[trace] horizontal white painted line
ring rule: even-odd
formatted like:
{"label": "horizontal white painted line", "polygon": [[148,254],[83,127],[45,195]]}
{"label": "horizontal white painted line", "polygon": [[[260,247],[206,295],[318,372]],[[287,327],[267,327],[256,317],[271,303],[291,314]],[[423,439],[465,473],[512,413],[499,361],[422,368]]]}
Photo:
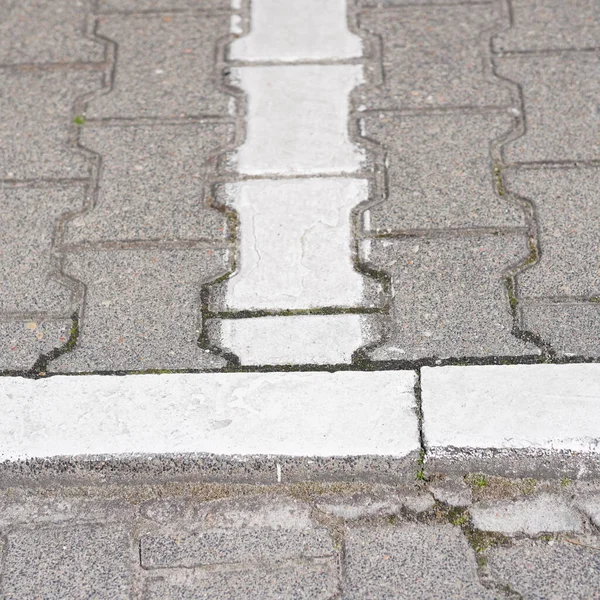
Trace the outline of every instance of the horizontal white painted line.
{"label": "horizontal white painted line", "polygon": [[423,369],[421,382],[425,440],[428,450],[434,453],[437,447],[519,449],[532,448],[600,453],[600,364],[563,365],[454,366]]}
{"label": "horizontal white painted line", "polygon": [[415,413],[414,372],[335,372],[130,375],[126,376],[60,376],[39,380],[10,377],[0,378],[0,461],[61,456],[199,453],[222,455],[354,456],[385,456],[402,457],[419,449],[418,423]]}

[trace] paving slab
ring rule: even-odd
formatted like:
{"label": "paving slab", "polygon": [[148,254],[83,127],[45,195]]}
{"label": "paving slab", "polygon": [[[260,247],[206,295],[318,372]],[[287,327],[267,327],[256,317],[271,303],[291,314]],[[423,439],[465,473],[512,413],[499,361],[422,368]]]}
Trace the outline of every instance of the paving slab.
{"label": "paving slab", "polygon": [[358,527],[349,530],[346,545],[348,572],[348,580],[344,588],[344,598],[388,598],[392,595],[398,598],[449,598],[472,599],[496,598],[495,594],[483,587],[478,578],[474,553],[459,529],[449,525],[438,527],[408,523],[393,527],[389,526],[370,529]]}
{"label": "paving slab", "polygon": [[5,597],[280,597],[417,598],[596,597],[598,509],[600,344],[598,199],[598,5],[592,0],[327,0],[296,0],[293,11],[272,0],[25,0],[0,4],[0,238],[0,491],[0,596]]}
{"label": "paving slab", "polygon": [[489,561],[490,570],[495,580],[509,585],[511,589],[524,597],[533,599],[569,597],[575,599],[595,599],[600,597],[600,555],[596,549],[568,543],[552,544],[523,541],[510,548],[499,548],[491,551]]}

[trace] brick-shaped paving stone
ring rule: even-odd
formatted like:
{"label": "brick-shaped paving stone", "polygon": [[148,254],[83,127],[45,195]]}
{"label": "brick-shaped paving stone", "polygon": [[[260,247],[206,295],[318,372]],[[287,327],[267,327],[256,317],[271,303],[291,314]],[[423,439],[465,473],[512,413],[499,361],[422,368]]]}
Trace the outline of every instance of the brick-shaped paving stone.
{"label": "brick-shaped paving stone", "polygon": [[356,95],[358,104],[367,109],[401,109],[425,107],[460,106],[511,106],[511,92],[509,86],[492,76],[486,46],[482,41],[483,34],[492,30],[498,24],[493,5],[478,4],[473,6],[461,5],[431,6],[410,6],[400,10],[363,13],[359,19],[360,27],[381,37],[383,77],[382,85],[365,89]]}
{"label": "brick-shaped paving stone", "polygon": [[228,116],[231,97],[219,90],[221,75],[216,72],[215,60],[218,40],[230,32],[230,18],[229,14],[196,16],[180,15],[141,14],[108,16],[100,18],[98,34],[118,43],[119,52],[111,92],[94,100],[86,112],[89,118],[130,118],[149,117],[176,118],[207,115]]}
{"label": "brick-shaped paving stone", "polygon": [[85,0],[54,0],[50,3],[40,0],[20,0],[16,2],[3,2],[0,8],[0,65],[35,64],[81,62],[101,62],[104,58],[104,44],[102,40],[93,40],[85,35],[89,3]]}
{"label": "brick-shaped paving stone", "polygon": [[517,542],[512,546],[495,548],[490,551],[488,561],[489,568],[492,578],[501,585],[507,585],[522,597],[533,600],[545,600],[549,598],[567,598],[575,600],[588,600],[600,598],[600,554],[594,546],[598,546],[597,538],[590,541],[584,540],[581,545],[565,543],[532,542],[525,540]]}
{"label": "brick-shaped paving stone", "polygon": [[533,345],[521,341],[512,333],[513,319],[503,273],[510,267],[523,261],[529,255],[526,236],[495,236],[491,235],[456,238],[403,238],[371,241],[368,264],[389,273],[392,279],[393,291],[390,321],[382,344],[371,352],[371,357],[380,360],[413,360],[429,357],[502,356],[535,354],[539,352]]}
{"label": "brick-shaped paving stone", "polygon": [[387,196],[382,202],[371,209],[369,229],[375,234],[422,229],[429,229],[525,226],[524,216],[519,206],[500,195],[494,170],[495,166],[490,153],[490,142],[513,130],[513,120],[509,114],[482,114],[469,111],[413,116],[382,112],[364,118],[363,136],[378,142],[385,152],[387,172]]}
{"label": "brick-shaped paving stone", "polygon": [[16,529],[8,535],[5,551],[5,559],[0,587],[2,597],[8,600],[23,600],[43,598],[91,598],[117,600],[129,598],[132,584],[132,549],[128,533],[119,526],[83,525],[79,526],[50,526]]}
{"label": "brick-shaped paving stone", "polygon": [[565,531],[570,532],[580,532],[583,528],[583,521],[580,514],[562,498],[542,494],[538,497],[512,501],[486,502],[474,505],[469,511],[475,528],[486,531],[498,532],[511,535],[522,533],[529,535],[534,535],[544,533]]}
{"label": "brick-shaped paving stone", "polygon": [[334,562],[330,561],[313,564],[292,565],[278,568],[260,566],[244,569],[213,572],[196,571],[189,574],[177,574],[151,578],[147,581],[144,592],[144,600],[211,600],[217,598],[239,597],[251,600],[272,600],[284,598],[292,598],[300,600],[325,600],[334,597],[338,589],[338,578]]}
{"label": "brick-shaped paving stone", "polygon": [[567,3],[562,0],[512,0],[511,5],[512,10],[513,26],[493,37],[493,47],[496,52],[511,52],[584,49],[598,47],[600,39],[600,6],[596,0],[571,0]]}
{"label": "brick-shaped paving stone", "polygon": [[186,531],[163,535],[149,534],[142,537],[140,544],[141,565],[146,568],[198,567],[204,565],[238,563],[249,561],[271,561],[298,558],[324,557],[333,555],[333,547],[330,534],[325,529],[316,529],[312,531],[293,531],[281,529],[276,530],[268,528],[247,528],[234,531],[214,528],[191,533]]}
{"label": "brick-shaped paving stone", "polygon": [[495,59],[498,74],[520,84],[523,92],[526,126],[526,134],[504,145],[504,154],[507,162],[539,162],[590,161],[600,159],[600,127],[597,115],[597,99],[600,92],[600,57],[595,53],[566,53],[560,54],[502,57]]}
{"label": "brick-shaped paving stone", "polygon": [[469,546],[460,529],[449,525],[437,526],[405,523],[395,527],[385,526],[373,528],[361,527],[351,528],[348,532],[346,542],[346,566],[347,580],[344,586],[344,598],[351,599],[397,597],[400,589],[404,597],[425,600],[430,598],[475,599],[494,599],[496,595],[482,586],[478,578],[474,552]]}
{"label": "brick-shaped paving stone", "polygon": [[89,177],[90,161],[86,155],[76,150],[74,140],[77,127],[74,123],[74,102],[80,97],[101,88],[101,74],[81,71],[25,71],[18,72],[0,68],[0,89],[10,90],[10,94],[5,93],[0,96],[0,112],[3,116],[2,133],[3,142],[0,148],[0,179],[75,178]]}

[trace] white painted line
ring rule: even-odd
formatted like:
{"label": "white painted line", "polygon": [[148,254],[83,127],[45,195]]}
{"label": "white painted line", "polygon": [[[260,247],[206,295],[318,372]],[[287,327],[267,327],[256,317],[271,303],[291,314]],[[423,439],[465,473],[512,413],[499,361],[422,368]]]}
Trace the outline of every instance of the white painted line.
{"label": "white painted line", "polygon": [[402,457],[419,449],[417,422],[414,410],[414,372],[306,372],[298,373],[183,374],[112,376],[59,376],[37,381],[10,377],[0,379],[0,400],[3,415],[0,421],[0,461],[63,456],[193,453],[232,455],[342,456],[367,455]]}
{"label": "white painted line", "polygon": [[319,365],[334,364],[350,364],[353,352],[371,341],[367,318],[357,314],[303,315],[224,319],[220,322],[221,334],[221,346],[231,351],[239,357],[242,365],[293,365],[314,364]]}
{"label": "white painted line", "polygon": [[226,309],[304,309],[320,307],[354,307],[363,305],[363,278],[354,268],[351,258],[351,210],[368,196],[368,184],[366,180],[334,178],[288,180],[253,180],[226,186],[224,201],[238,212],[240,223],[240,269],[227,281]]}
{"label": "white painted line", "polygon": [[424,418],[424,432],[427,448],[433,454],[446,447],[462,448],[541,449],[600,453],[600,364],[562,365],[453,366],[422,369],[422,398]]}
{"label": "white painted line", "polygon": [[229,57],[234,60],[291,62],[323,59],[336,60],[362,56],[362,40],[347,29],[346,16],[346,0],[294,0],[293,6],[281,0],[253,0],[252,7],[251,31],[249,35],[231,44]]}
{"label": "white painted line", "polygon": [[353,88],[363,82],[362,66],[358,65],[313,66],[273,66],[236,68],[232,71],[234,79],[248,95],[247,136],[245,142],[236,152],[236,168],[241,174],[262,175],[289,175],[306,174],[322,175],[357,172],[364,162],[364,152],[350,141],[348,131],[349,95]]}

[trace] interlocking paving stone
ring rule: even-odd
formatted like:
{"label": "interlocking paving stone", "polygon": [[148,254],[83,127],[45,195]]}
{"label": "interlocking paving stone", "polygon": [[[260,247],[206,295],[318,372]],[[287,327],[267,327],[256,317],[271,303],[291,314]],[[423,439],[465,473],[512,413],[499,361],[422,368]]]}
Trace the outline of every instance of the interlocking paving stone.
{"label": "interlocking paving stone", "polygon": [[41,355],[46,355],[55,349],[64,345],[69,338],[69,333],[73,323],[71,319],[55,320],[11,320],[0,322],[0,370],[30,370]]}
{"label": "interlocking paving stone", "polygon": [[583,522],[580,514],[563,499],[544,494],[537,497],[514,501],[486,502],[475,504],[469,511],[475,528],[487,531],[499,532],[510,535],[521,533],[532,535],[549,532],[580,532],[583,527]]}
{"label": "interlocking paving stone", "polygon": [[597,357],[600,353],[600,305],[597,301],[591,302],[565,301],[560,302],[524,300],[520,304],[520,310],[523,316],[523,328],[537,334],[551,346],[559,356]]}
{"label": "interlocking paving stone", "polygon": [[217,277],[227,270],[226,251],[203,247],[172,250],[154,248],[98,251],[86,251],[66,256],[63,271],[86,284],[86,302],[76,349],[52,362],[50,367],[53,372],[85,372],[98,370],[193,369],[223,366],[223,360],[198,347],[201,323],[198,301],[201,284]]}
{"label": "interlocking paving stone", "polygon": [[113,85],[111,92],[95,99],[87,108],[88,118],[128,118],[151,117],[173,118],[206,115],[228,116],[231,97],[219,90],[220,75],[216,71],[215,62],[217,41],[228,34],[230,29],[230,16],[226,14],[201,16],[144,14],[140,15],[114,15],[100,18],[99,34],[118,43],[119,50]]}
{"label": "interlocking paving stone", "polygon": [[181,567],[190,568],[204,565],[236,563],[250,561],[271,561],[298,558],[324,557],[333,555],[333,546],[330,534],[324,529],[293,531],[281,529],[259,528],[247,528],[234,531],[224,529],[213,528],[190,533],[186,531],[170,534],[148,534],[141,537],[140,548],[141,566],[147,569]]}
{"label": "interlocking paving stone", "polygon": [[496,35],[493,39],[493,47],[496,52],[513,51],[536,51],[568,49],[579,49],[597,47],[600,41],[600,4],[595,0],[571,0],[567,2],[560,0],[512,0],[511,5],[514,23],[512,27]]}
{"label": "interlocking paving stone", "polygon": [[195,600],[238,597],[251,600],[287,599],[325,600],[335,597],[338,587],[337,576],[333,564],[305,564],[293,565],[282,568],[262,567],[254,566],[250,569],[215,572],[203,572],[197,571],[189,574],[151,578],[146,582],[144,600]]}
{"label": "interlocking paving stone", "polygon": [[471,3],[476,4],[481,4],[487,2],[492,2],[492,0],[415,0],[356,0],[356,3],[361,6],[370,7],[387,7],[409,5],[418,5],[422,4],[427,5],[433,5],[440,4],[444,5],[455,4],[467,4]]}
{"label": "interlocking paving stone", "polygon": [[597,355],[600,349],[598,333],[600,326],[600,304],[588,301],[600,297],[600,286],[595,275],[600,269],[597,228],[600,211],[597,206],[597,191],[600,186],[600,168],[575,168],[508,169],[503,173],[506,189],[533,202],[535,208],[540,254],[538,261],[517,276],[517,286],[523,318],[523,328],[535,332],[548,342],[558,353],[588,356]]}
{"label": "interlocking paving stone", "polygon": [[109,241],[152,240],[223,240],[227,234],[227,220],[223,213],[207,207],[203,197],[208,176],[203,167],[204,163],[232,138],[232,127],[224,124],[188,124],[184,125],[167,125],[108,127],[85,125],[81,135],[82,144],[103,156],[103,166],[99,180],[97,203],[91,211],[70,221],[66,226],[64,241],[67,245]]}
{"label": "interlocking paving stone", "polygon": [[600,127],[597,112],[597,99],[600,92],[600,57],[595,53],[577,53],[573,52],[556,55],[541,55],[501,57],[495,59],[498,74],[520,84],[523,91],[526,125],[526,134],[504,145],[504,154],[508,162],[571,161],[587,161],[600,159]]}
{"label": "interlocking paving stone", "polygon": [[437,501],[445,503],[453,507],[465,507],[471,504],[472,500],[472,492],[471,487],[467,485],[464,479],[450,478],[439,481],[434,480],[430,483],[429,489]]}
{"label": "interlocking paving stone", "polygon": [[[501,584],[507,584],[524,598],[531,600],[546,600],[550,598],[567,598],[575,600],[597,600],[600,596],[600,554],[597,549],[565,543],[532,542],[523,540],[515,543],[512,547],[501,547],[492,549],[489,554],[489,566],[492,577]],[[590,545],[598,546],[597,537]]]}
{"label": "interlocking paving stone", "polygon": [[523,298],[536,297],[572,297],[587,298],[600,296],[600,282],[597,275],[600,271],[600,257],[597,225],[600,219],[600,207],[598,203],[598,190],[600,186],[600,168],[548,168],[544,169],[506,169],[505,174],[506,189],[534,202],[538,235],[541,254],[537,263],[518,275],[519,296]]}
{"label": "interlocking paving stone", "polygon": [[0,97],[0,113],[3,117],[0,127],[2,142],[0,149],[0,179],[75,178],[86,178],[89,174],[89,159],[77,151],[72,142],[76,126],[73,122],[74,103],[77,97],[101,88],[101,74],[79,71],[39,71],[17,72],[0,69],[0,89],[5,91]]}
{"label": "interlocking paving stone", "polygon": [[167,12],[187,9],[192,10],[209,10],[213,9],[224,10],[231,8],[237,3],[236,0],[99,0],[98,10],[100,13],[109,12],[126,12],[163,11]]}
{"label": "interlocking paving stone", "polygon": [[88,4],[87,0],[54,0],[50,2],[43,0],[26,0],[10,1],[4,0],[0,6],[0,65],[57,63],[76,62],[101,62],[104,57],[104,43],[100,40],[85,39],[84,32]]}
{"label": "interlocking paving stone", "polygon": [[364,13],[359,20],[360,27],[381,37],[384,80],[382,86],[365,88],[356,94],[357,103],[367,109],[398,109],[447,106],[508,106],[512,105],[510,89],[498,79],[494,80],[485,64],[487,51],[481,40],[482,34],[492,28],[496,22],[492,5],[478,4],[471,6],[451,6],[407,7],[401,11]]}
{"label": "interlocking paving stone", "polygon": [[457,599],[490,599],[498,597],[483,587],[478,579],[474,553],[469,546],[460,529],[448,525],[435,526],[407,523],[396,527],[387,526],[372,528],[362,527],[350,528],[346,540],[347,582],[344,587],[344,598],[402,598],[418,600],[428,600],[432,598]]}
{"label": "interlocking paving stone", "polygon": [[52,246],[56,228],[61,217],[82,209],[86,191],[83,185],[64,187],[41,187],[33,188],[0,186],[0,209],[2,216],[0,223],[0,232],[2,239],[0,270],[0,280],[2,284],[2,293],[0,297],[0,313],[19,313],[24,314],[57,311],[70,317],[71,290],[51,277],[53,266],[51,260]]}
{"label": "interlocking paving stone", "polygon": [[72,527],[50,526],[18,529],[8,534],[5,552],[5,560],[0,589],[5,600],[22,600],[44,598],[94,598],[112,600],[129,598],[132,581],[130,562],[132,556],[129,537],[126,531],[117,526],[84,525]]}
{"label": "interlocking paving stone", "polygon": [[521,341],[512,334],[513,323],[508,296],[503,279],[503,272],[511,266],[523,261],[528,255],[526,236],[474,236],[463,238],[427,238],[372,240],[368,264],[391,274],[393,289],[391,320],[386,322],[386,333],[383,344],[371,351],[371,357],[380,360],[412,360],[427,357],[445,357],[530,355],[540,353],[533,345]]}
{"label": "interlocking paving stone", "polygon": [[498,195],[493,161],[490,155],[490,142],[513,129],[513,120],[509,114],[480,114],[471,112],[459,113],[446,112],[442,114],[413,116],[384,113],[375,114],[364,119],[364,135],[382,145],[386,155],[388,194],[382,202],[370,210],[370,229],[377,233],[417,229],[524,226],[524,215],[517,205]]}

